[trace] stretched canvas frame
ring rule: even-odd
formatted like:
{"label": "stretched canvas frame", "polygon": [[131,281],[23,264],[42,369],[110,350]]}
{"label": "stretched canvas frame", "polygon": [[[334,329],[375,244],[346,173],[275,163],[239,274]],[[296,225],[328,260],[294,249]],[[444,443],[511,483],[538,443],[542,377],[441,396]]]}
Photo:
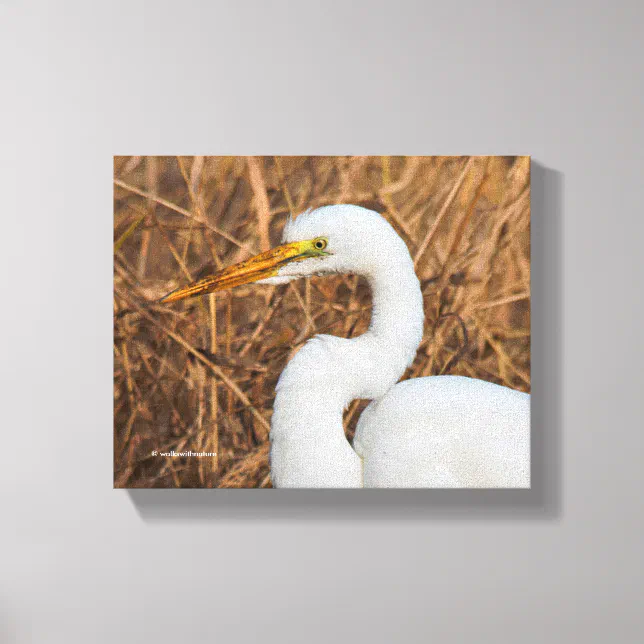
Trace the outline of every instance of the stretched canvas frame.
{"label": "stretched canvas frame", "polygon": [[[117,157],[114,161],[114,415],[114,486],[131,488],[224,487],[251,488],[272,486],[270,451],[271,421],[276,383],[283,368],[309,338],[320,332],[349,339],[367,331],[370,321],[371,294],[366,279],[356,275],[313,276],[281,285],[242,284],[236,288],[170,304],[158,301],[168,293],[279,244],[287,219],[328,205],[353,204],[382,215],[409,250],[423,296],[425,320],[421,344],[403,379],[452,375],[493,383],[513,391],[530,392],[530,157]],[[353,441],[357,423],[370,400],[352,399],[343,417],[347,441]],[[449,476],[427,487],[464,487]],[[479,487],[509,487],[486,483],[486,472],[474,479]],[[424,454],[408,456],[411,468],[420,466]],[[387,486],[406,486],[403,478],[384,479]],[[498,449],[511,458],[514,446]]]}

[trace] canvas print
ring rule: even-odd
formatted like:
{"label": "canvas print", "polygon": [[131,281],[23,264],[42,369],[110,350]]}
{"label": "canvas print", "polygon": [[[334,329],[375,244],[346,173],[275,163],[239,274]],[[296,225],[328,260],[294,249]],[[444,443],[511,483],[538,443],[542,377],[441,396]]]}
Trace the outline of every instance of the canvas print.
{"label": "canvas print", "polygon": [[337,157],[168,157],[134,156],[114,158],[114,487],[122,488],[530,488],[530,158],[517,156]]}

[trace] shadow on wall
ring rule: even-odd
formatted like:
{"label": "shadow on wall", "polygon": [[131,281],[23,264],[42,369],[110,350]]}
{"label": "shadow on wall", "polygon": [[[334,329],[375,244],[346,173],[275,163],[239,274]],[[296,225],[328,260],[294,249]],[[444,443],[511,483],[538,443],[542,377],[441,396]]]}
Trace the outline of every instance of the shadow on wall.
{"label": "shadow on wall", "polygon": [[532,378],[532,488],[528,490],[388,490],[384,489],[344,490],[188,489],[178,490],[146,489],[126,491],[140,515],[146,521],[257,519],[305,519],[309,520],[336,519],[364,520],[390,518],[405,520],[452,519],[478,519],[556,520],[561,516],[562,476],[561,432],[562,422],[562,322],[563,174],[533,161],[531,168],[532,281],[531,286],[532,333],[531,356]]}

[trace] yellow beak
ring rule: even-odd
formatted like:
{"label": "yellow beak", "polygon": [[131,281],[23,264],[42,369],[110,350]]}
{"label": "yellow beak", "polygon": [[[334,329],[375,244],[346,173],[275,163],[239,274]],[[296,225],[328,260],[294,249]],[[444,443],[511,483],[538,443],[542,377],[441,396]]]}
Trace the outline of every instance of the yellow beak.
{"label": "yellow beak", "polygon": [[169,303],[200,295],[206,294],[276,276],[280,267],[289,263],[315,257],[320,257],[328,254],[323,249],[326,245],[326,239],[322,245],[318,239],[295,242],[279,246],[269,251],[262,253],[242,262],[221,270],[209,276],[173,291],[159,300],[159,303]]}

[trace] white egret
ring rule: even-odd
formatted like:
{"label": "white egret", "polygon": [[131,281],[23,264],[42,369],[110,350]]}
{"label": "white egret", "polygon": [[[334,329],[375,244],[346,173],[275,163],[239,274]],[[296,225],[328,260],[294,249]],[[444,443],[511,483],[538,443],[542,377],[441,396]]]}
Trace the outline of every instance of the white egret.
{"label": "white egret", "polygon": [[[277,383],[270,435],[271,478],[275,487],[451,487],[530,487],[530,395],[480,380],[457,376],[430,376],[396,383],[414,359],[423,334],[423,297],[408,248],[387,221],[377,213],[354,205],[334,205],[304,213],[284,226],[283,245],[172,292],[160,301],[166,303],[251,282],[278,284],[306,276],[340,273],[360,274],[368,280],[372,293],[372,316],[368,331],[353,340],[322,334],[310,339],[286,366]],[[347,440],[343,426],[343,410],[356,398],[373,400],[360,417],[352,447]]]}

